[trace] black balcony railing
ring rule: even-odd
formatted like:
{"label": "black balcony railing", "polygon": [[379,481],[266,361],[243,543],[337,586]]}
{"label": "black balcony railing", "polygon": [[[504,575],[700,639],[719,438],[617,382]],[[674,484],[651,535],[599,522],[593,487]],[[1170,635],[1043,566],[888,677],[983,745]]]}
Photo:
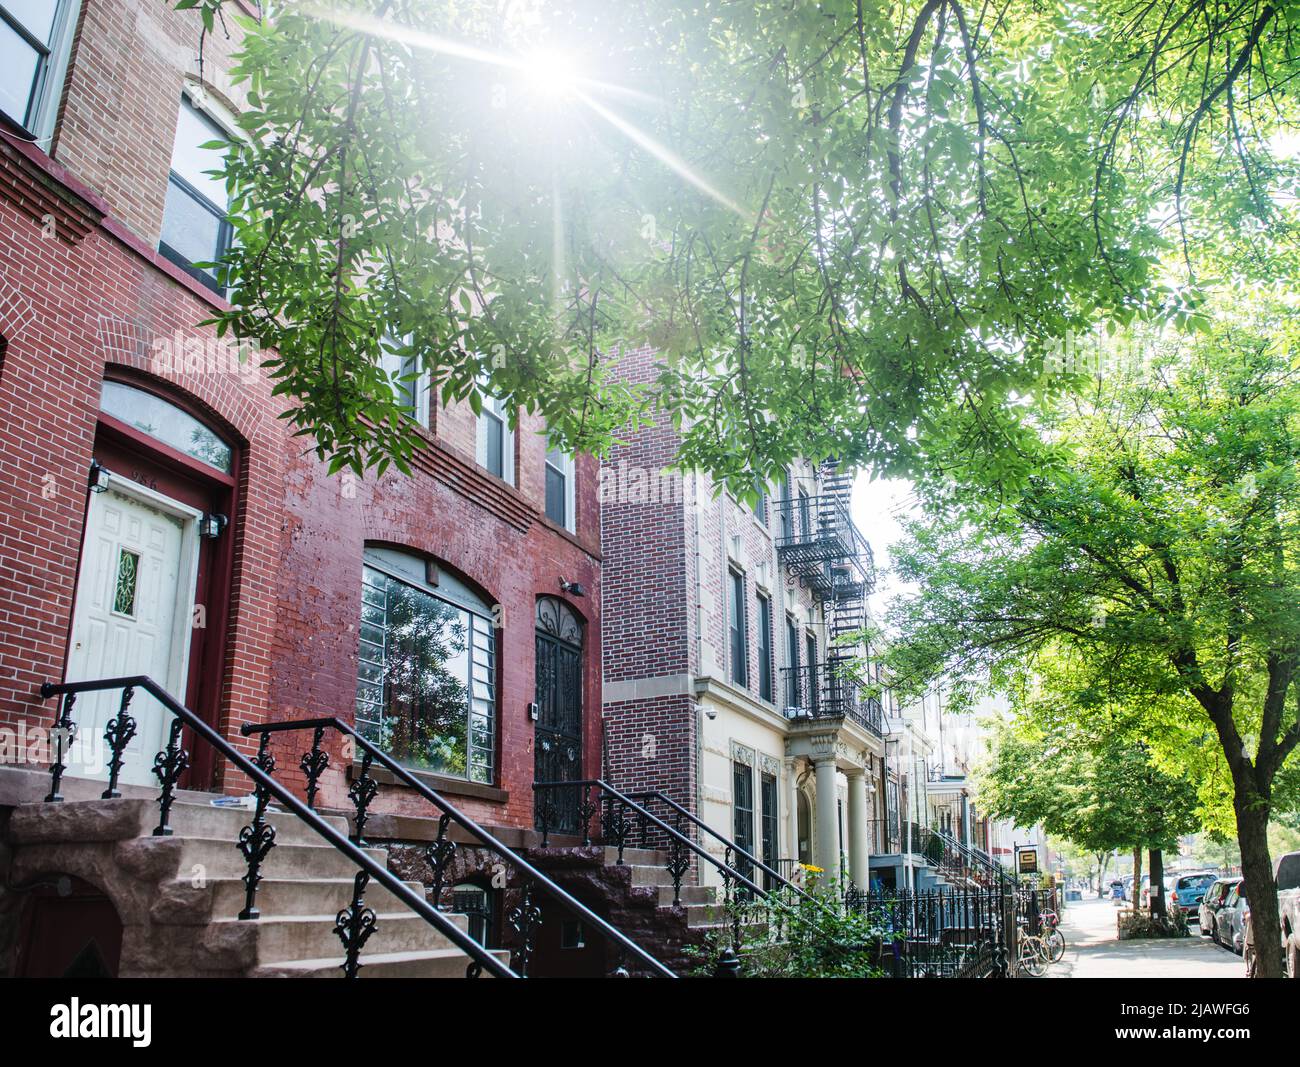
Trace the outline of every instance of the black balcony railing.
{"label": "black balcony railing", "polygon": [[855,679],[839,676],[825,664],[816,663],[782,669],[781,689],[785,717],[790,720],[844,718],[850,718],[878,737],[884,737],[884,719],[882,705],[878,699],[863,693],[859,682]]}

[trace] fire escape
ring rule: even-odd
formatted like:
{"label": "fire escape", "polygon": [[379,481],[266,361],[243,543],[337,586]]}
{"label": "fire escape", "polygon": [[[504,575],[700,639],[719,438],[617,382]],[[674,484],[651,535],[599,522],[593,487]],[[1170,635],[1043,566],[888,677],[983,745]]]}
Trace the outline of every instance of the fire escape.
{"label": "fire escape", "polygon": [[782,669],[787,718],[850,718],[878,737],[884,737],[883,711],[878,697],[865,693],[866,683],[858,672],[859,645],[851,640],[866,625],[866,599],[872,588],[874,570],[870,546],[851,520],[850,507],[851,478],[831,461],[821,467],[818,493],[810,496],[801,489],[776,503],[776,551],[791,578],[810,590],[820,603],[827,623],[828,647],[822,651],[821,662],[802,662]]}

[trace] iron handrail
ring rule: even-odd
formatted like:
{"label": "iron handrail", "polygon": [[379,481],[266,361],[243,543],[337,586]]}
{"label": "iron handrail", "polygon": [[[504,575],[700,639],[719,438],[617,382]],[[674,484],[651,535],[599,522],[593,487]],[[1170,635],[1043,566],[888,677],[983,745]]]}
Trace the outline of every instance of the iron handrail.
{"label": "iron handrail", "polygon": [[272,733],[323,728],[333,728],[353,738],[373,759],[435,806],[482,845],[508,861],[530,877],[550,896],[556,899],[604,935],[643,961],[660,977],[677,978],[676,974],[643,948],[589,909],[521,856],[515,852],[360,734],[351,726],[335,717],[319,717],[310,719],[288,720],[264,724],[246,724],[240,728],[243,734]]}
{"label": "iron handrail", "polygon": [[534,783],[533,791],[564,788],[596,788],[632,810],[634,814],[651,824],[679,843],[717,868],[724,878],[734,879],[766,899],[770,895],[747,876],[720,860],[640,805],[601,779],[585,779],[563,782]]}
{"label": "iron handrail", "polygon": [[816,899],[749,852],[705,823],[686,809],[658,790],[633,792],[627,795],[633,799],[644,798],[653,798],[661,801],[726,847],[730,848],[743,859],[749,862],[779,883],[782,887],[791,889],[800,897],[810,901]]}
{"label": "iron handrail", "polygon": [[240,770],[359,867],[446,937],[478,964],[498,978],[521,977],[474,940],[458,926],[408,887],[405,883],[328,823],[271,776],[238,751],[197,715],[176,700],[148,676],[136,676],[68,683],[43,683],[40,690],[43,700],[53,696],[132,688],[146,691]]}

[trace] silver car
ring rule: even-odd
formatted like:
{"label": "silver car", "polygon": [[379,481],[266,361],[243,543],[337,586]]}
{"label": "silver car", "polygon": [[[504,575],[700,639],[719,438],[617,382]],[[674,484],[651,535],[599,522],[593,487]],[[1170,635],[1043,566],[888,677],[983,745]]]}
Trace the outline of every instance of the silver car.
{"label": "silver car", "polygon": [[1240,878],[1228,877],[1215,880],[1206,891],[1198,909],[1198,923],[1199,931],[1202,936],[1216,937],[1216,916],[1219,909],[1224,903],[1228,894]]}
{"label": "silver car", "polygon": [[1244,916],[1247,900],[1244,882],[1238,880],[1231,889],[1215,917],[1215,929],[1212,936],[1215,942],[1239,954],[1244,953]]}

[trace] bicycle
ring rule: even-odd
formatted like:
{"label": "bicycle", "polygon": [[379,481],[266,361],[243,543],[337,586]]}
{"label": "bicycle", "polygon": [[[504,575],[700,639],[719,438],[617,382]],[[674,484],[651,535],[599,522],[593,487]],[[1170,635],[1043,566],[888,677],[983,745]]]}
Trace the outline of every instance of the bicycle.
{"label": "bicycle", "polygon": [[1019,924],[1020,931],[1018,939],[1016,968],[1015,972],[1017,976],[1042,977],[1051,963],[1050,952],[1043,936],[1029,933],[1027,924],[1022,920]]}
{"label": "bicycle", "polygon": [[1040,913],[1040,922],[1045,932],[1040,935],[1048,951],[1049,963],[1059,963],[1063,956],[1066,945],[1065,939],[1059,928],[1059,917],[1056,912],[1048,910]]}

